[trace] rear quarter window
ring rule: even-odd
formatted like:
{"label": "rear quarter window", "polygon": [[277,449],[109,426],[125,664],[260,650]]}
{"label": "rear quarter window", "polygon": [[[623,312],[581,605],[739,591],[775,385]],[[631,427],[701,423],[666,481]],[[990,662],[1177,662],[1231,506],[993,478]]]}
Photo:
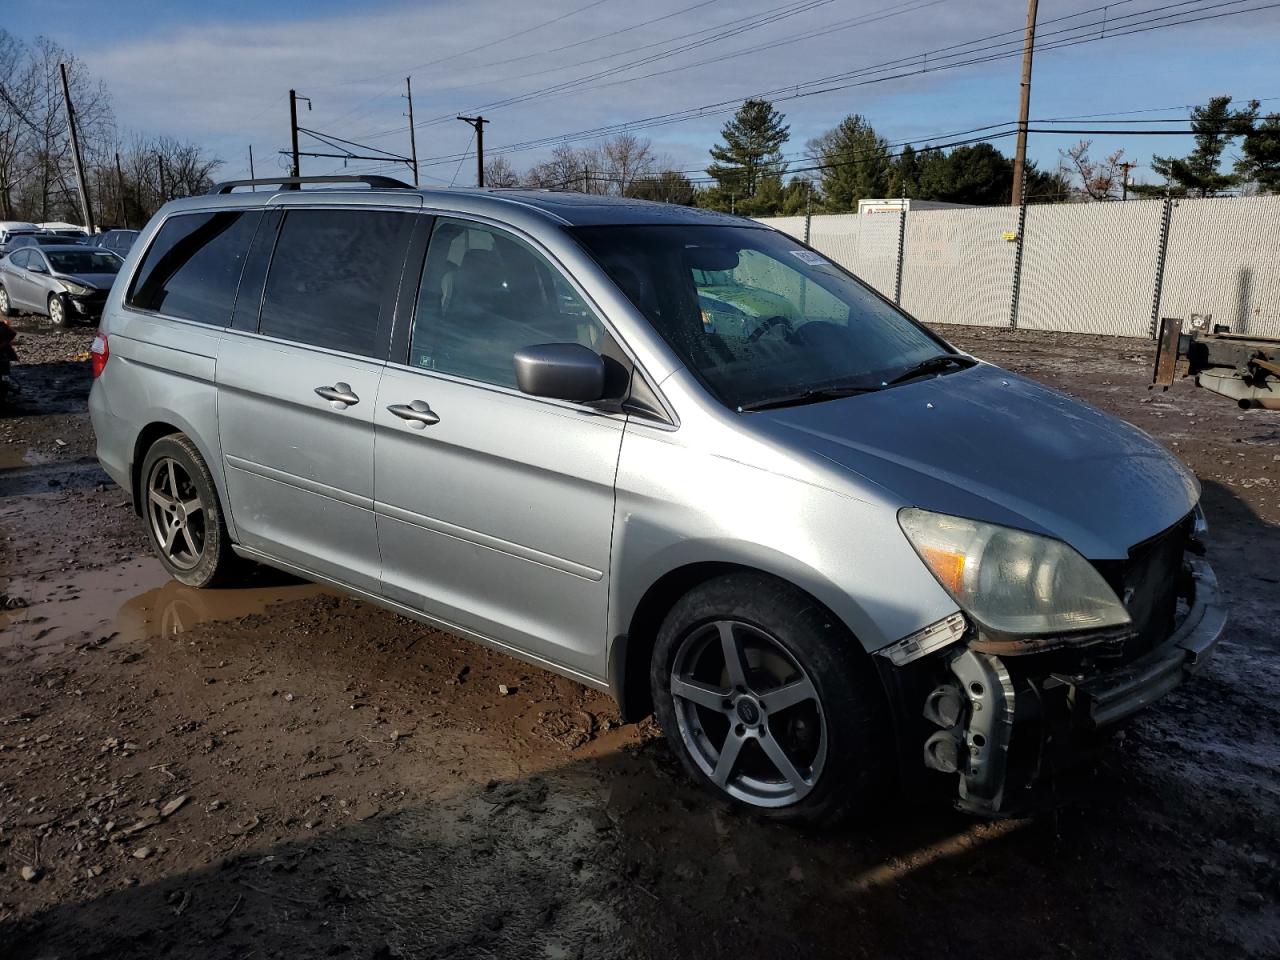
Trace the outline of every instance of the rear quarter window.
{"label": "rear quarter window", "polygon": [[229,210],[223,211],[173,215],[161,226],[131,284],[126,301],[129,306],[177,318],[218,326],[229,325],[240,277],[249,247],[261,215],[259,210]]}

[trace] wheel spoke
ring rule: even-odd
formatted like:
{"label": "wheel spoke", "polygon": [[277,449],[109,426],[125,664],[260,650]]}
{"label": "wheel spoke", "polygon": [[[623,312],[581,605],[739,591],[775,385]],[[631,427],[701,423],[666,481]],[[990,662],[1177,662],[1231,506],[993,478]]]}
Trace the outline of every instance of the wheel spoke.
{"label": "wheel spoke", "polygon": [[737,734],[731,727],[722,746],[711,778],[718,786],[723,787],[728,783],[746,738]]}
{"label": "wheel spoke", "polygon": [[173,550],[179,530],[179,525],[174,522],[170,522],[165,533],[165,539],[162,547],[166,555],[172,557]]}
{"label": "wheel spoke", "polygon": [[149,492],[149,497],[152,502],[163,508],[168,509],[174,502],[171,498],[167,496],[161,491],[153,487]]}
{"label": "wheel spoke", "polygon": [[800,793],[806,792],[810,785],[787,755],[778,741],[773,736],[762,736],[759,741],[766,755],[781,775]]}
{"label": "wheel spoke", "polygon": [[180,526],[181,535],[192,557],[194,558],[198,557],[200,552],[196,545],[193,537],[186,523],[182,523]]}
{"label": "wheel spoke", "polygon": [[726,621],[719,621],[716,625],[720,639],[728,677],[731,687],[747,689],[746,671],[741,644],[733,629],[733,624]]}
{"label": "wheel spoke", "polygon": [[760,702],[769,713],[776,713],[795,705],[811,699],[817,699],[817,693],[811,681],[806,678],[798,680],[762,694],[759,697]]}
{"label": "wheel spoke", "polygon": [[170,485],[169,494],[175,500],[179,500],[181,495],[178,486],[175,462],[171,459],[167,461],[168,480]]}
{"label": "wheel spoke", "polygon": [[724,701],[732,691],[718,688],[687,678],[673,675],[671,681],[671,692],[673,696],[679,697],[707,708],[721,713],[725,712]]}
{"label": "wheel spoke", "polygon": [[201,500],[197,497],[181,502],[185,515],[189,518],[194,514],[203,510],[203,505]]}

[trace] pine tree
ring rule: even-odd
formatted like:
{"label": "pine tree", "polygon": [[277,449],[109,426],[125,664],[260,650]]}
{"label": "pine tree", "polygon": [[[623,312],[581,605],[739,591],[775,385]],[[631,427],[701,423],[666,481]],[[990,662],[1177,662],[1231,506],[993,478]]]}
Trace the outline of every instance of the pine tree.
{"label": "pine tree", "polygon": [[[1242,144],[1242,155],[1236,165],[1237,173],[1246,181],[1254,184],[1263,192],[1280,193],[1280,114],[1272,113],[1253,125],[1251,130],[1246,134]],[[1256,101],[1249,105],[1255,109],[1258,105]]]}
{"label": "pine tree", "polygon": [[[1220,165],[1224,151],[1231,142],[1251,130],[1258,111],[1256,101],[1243,110],[1232,110],[1230,95],[1211,98],[1208,104],[1193,109],[1191,126],[1195,136],[1196,148],[1184,158],[1155,156],[1152,161],[1152,169],[1170,184],[1171,192],[1177,195],[1211,196],[1237,185],[1241,179],[1238,175],[1221,172]],[[1163,187],[1152,185],[1138,191],[1145,193],[1162,193]]]}
{"label": "pine tree", "polygon": [[789,138],[789,127],[783,123],[784,116],[767,101],[749,98],[738,110],[733,118],[721,130],[722,143],[711,148],[710,155],[715,162],[707,168],[708,174],[716,180],[721,194],[729,194],[740,199],[753,197],[764,175],[780,176],[785,168],[780,149]]}
{"label": "pine tree", "polygon": [[877,134],[863,116],[854,114],[847,117],[835,128],[808,143],[809,151],[822,163],[821,186],[827,210],[834,212],[856,210],[859,199],[888,197],[893,187],[892,166],[888,142]]}

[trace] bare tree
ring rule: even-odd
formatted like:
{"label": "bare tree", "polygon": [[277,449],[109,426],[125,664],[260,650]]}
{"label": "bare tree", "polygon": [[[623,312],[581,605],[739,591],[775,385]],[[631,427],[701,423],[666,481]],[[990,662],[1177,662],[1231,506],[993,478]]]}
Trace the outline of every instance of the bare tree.
{"label": "bare tree", "polygon": [[[68,124],[59,75],[59,64],[67,66],[68,86],[75,109],[91,202],[98,222],[109,223],[125,219],[138,226],[166,199],[206,191],[218,161],[206,156],[197,145],[165,137],[148,139],[136,134],[124,145],[114,119],[109,92],[73,54],[43,36],[27,44],[0,28],[0,211],[6,219],[79,221],[80,205],[72,169]],[[121,173],[116,170],[116,154],[121,156]]]}
{"label": "bare tree", "polygon": [[527,186],[549,189],[572,190],[584,190],[590,178],[590,154],[561,143],[554,149],[550,158],[537,164],[526,174],[524,181]]}
{"label": "bare tree", "polygon": [[485,163],[485,182],[487,186],[499,188],[512,188],[519,185],[519,177],[515,170],[504,156],[498,155]]}
{"label": "bare tree", "polygon": [[625,195],[638,179],[650,176],[654,171],[657,163],[649,140],[639,138],[629,133],[623,133],[602,142],[598,149],[610,180],[611,192]]}
{"label": "bare tree", "polygon": [[1060,153],[1061,164],[1079,183],[1077,188],[1082,197],[1094,200],[1115,200],[1122,189],[1125,170],[1123,163],[1124,149],[1118,149],[1101,161],[1094,161],[1088,156],[1093,140],[1081,140],[1075,145]]}

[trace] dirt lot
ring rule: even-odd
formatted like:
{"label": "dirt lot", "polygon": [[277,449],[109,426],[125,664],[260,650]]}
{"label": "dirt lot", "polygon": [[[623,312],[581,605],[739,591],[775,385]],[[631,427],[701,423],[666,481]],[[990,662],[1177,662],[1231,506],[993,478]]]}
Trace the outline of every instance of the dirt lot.
{"label": "dirt lot", "polygon": [[821,836],[766,825],[724,811],[686,783],[651,725],[621,726],[607,697],[379,610],[265,572],[251,589],[196,593],[164,579],[122,494],[97,467],[85,405],[87,331],[60,332],[22,325],[19,409],[0,419],[0,574],[7,574],[0,646],[0,957],[652,957],[1027,957],[1280,957],[1280,640],[1280,413],[1247,412],[1181,383],[1163,396],[1145,390],[1153,349],[1143,341],[953,328],[943,331],[972,352],[1090,401],[1147,429],[1194,467],[1204,484],[1213,562],[1233,607],[1229,633],[1208,673],[1140,718],[1108,750],[1087,791],[1051,816],[988,825],[945,811],[907,809]]}

